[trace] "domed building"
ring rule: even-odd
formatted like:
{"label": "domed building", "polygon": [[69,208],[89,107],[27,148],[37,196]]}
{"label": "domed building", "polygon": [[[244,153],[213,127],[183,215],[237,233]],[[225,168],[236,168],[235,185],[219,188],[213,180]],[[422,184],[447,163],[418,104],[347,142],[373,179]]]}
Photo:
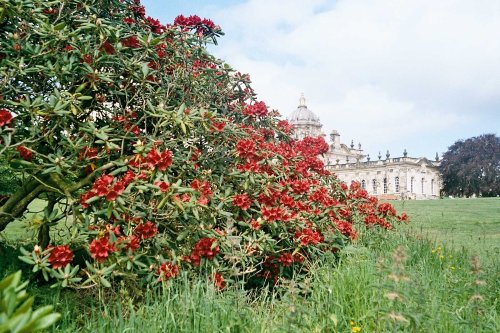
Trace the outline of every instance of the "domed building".
{"label": "domed building", "polygon": [[[391,158],[389,151],[385,154],[385,160],[379,151],[378,160],[372,161],[369,155],[364,154],[360,143],[355,147],[353,140],[349,146],[340,142],[340,134],[335,129],[330,134],[329,151],[322,157],[327,169],[333,172],[343,181],[349,184],[353,181],[357,181],[369,194],[384,199],[432,199],[439,198],[442,183],[439,168],[440,162],[437,153],[434,162],[424,157],[417,158],[409,157],[405,149],[402,156]],[[313,137],[326,136],[322,130],[323,126],[318,116],[307,108],[305,98],[302,93],[297,109],[286,119],[295,127],[293,137],[300,140],[307,136]]]}

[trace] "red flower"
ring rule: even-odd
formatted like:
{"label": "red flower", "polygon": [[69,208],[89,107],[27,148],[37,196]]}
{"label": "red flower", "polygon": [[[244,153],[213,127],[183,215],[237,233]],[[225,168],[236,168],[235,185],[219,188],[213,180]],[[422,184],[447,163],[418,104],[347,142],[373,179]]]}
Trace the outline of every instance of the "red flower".
{"label": "red flower", "polygon": [[278,259],[278,260],[282,265],[282,266],[286,267],[291,266],[292,263],[293,265],[294,259],[292,255],[293,254],[287,253],[282,253]]}
{"label": "red flower", "polygon": [[152,32],[155,33],[160,34],[164,32],[165,28],[159,21],[159,20],[151,18],[152,17],[147,17],[146,22],[147,20],[147,23],[151,29]]}
{"label": "red flower", "polygon": [[191,261],[194,266],[198,266],[200,263],[203,257],[211,260],[219,253],[220,249],[218,245],[214,246],[216,239],[214,238],[201,238],[193,247],[190,257]]}
{"label": "red flower", "polygon": [[236,146],[236,150],[238,154],[241,158],[246,158],[251,157],[255,155],[255,145],[253,140],[251,139],[242,139],[237,142]]}
{"label": "red flower", "polygon": [[246,105],[243,111],[243,114],[247,116],[258,116],[262,117],[267,115],[268,111],[267,107],[265,103],[261,101],[262,102],[256,102],[255,104],[251,105]]}
{"label": "red flower", "polygon": [[164,181],[157,181],[153,184],[159,187],[160,189],[160,191],[164,192],[168,191],[169,187],[170,189],[170,184]]}
{"label": "red flower", "polygon": [[122,45],[125,47],[135,48],[139,48],[140,46],[137,36],[131,36],[121,40]]}
{"label": "red flower", "polygon": [[32,159],[32,153],[30,150],[23,146],[18,146],[17,148],[16,146],[16,151],[18,151],[21,157],[24,159],[28,161],[31,161]]}
{"label": "red flower", "polygon": [[173,159],[173,155],[171,151],[167,150],[165,150],[165,151],[161,153],[160,160],[160,161],[158,164],[158,169],[162,171],[166,170],[166,169],[172,165]]}
{"label": "red flower", "polygon": [[378,212],[384,216],[396,216],[396,212],[393,206],[389,203],[383,203],[378,206]]}
{"label": "red flower", "polygon": [[13,118],[12,114],[6,109],[0,109],[0,127],[2,127],[6,125],[11,123]]}
{"label": "red flower", "polygon": [[259,222],[256,220],[254,220],[252,219],[249,224],[250,224],[250,227],[254,230],[259,230],[261,226]]}
{"label": "red flower", "polygon": [[100,237],[102,238],[95,239],[91,242],[89,248],[91,255],[96,261],[101,262],[102,262],[108,258],[110,252],[112,252],[116,251],[116,249],[113,244],[109,244],[109,237]]}
{"label": "red flower", "polygon": [[157,226],[151,222],[149,220],[148,222],[139,224],[134,230],[134,232],[139,238],[143,240],[151,238],[155,236],[158,232]]}
{"label": "red flower", "polygon": [[307,228],[300,231],[297,231],[294,236],[301,244],[302,246],[306,246],[310,244],[316,245],[319,243],[323,242],[324,240],[323,236],[318,232],[308,228]]}
{"label": "red flower", "polygon": [[53,269],[63,268],[64,267],[71,262],[74,256],[68,245],[61,245],[52,248],[48,261],[51,265]]}
{"label": "red flower", "polygon": [[113,46],[110,42],[106,40],[101,46],[100,49],[100,51],[104,51],[103,50],[107,53],[106,54],[110,55],[115,53],[115,50]]}
{"label": "red flower", "polygon": [[169,262],[167,262],[163,264],[158,268],[157,273],[159,276],[159,280],[166,282],[167,281],[172,278],[176,277],[179,273],[179,267]]}
{"label": "red flower", "polygon": [[215,130],[219,132],[222,132],[224,129],[226,125],[226,123],[222,122],[213,122],[212,125],[214,129]]}
{"label": "red flower", "polygon": [[127,17],[123,19],[123,22],[130,25],[136,22],[135,21],[133,18]]}
{"label": "red flower", "polygon": [[137,236],[133,235],[128,238],[127,238],[123,240],[127,240],[127,241],[124,246],[124,248],[126,251],[130,250],[133,252],[135,252],[140,246],[140,240]]}
{"label": "red flower", "polygon": [[247,210],[250,206],[252,202],[252,200],[245,194],[238,194],[240,195],[235,195],[233,198],[233,205],[234,205],[241,208],[243,210]]}
{"label": "red flower", "polygon": [[223,290],[225,288],[226,284],[224,279],[221,273],[220,272],[216,272],[213,277],[213,280],[214,284],[219,290]]}

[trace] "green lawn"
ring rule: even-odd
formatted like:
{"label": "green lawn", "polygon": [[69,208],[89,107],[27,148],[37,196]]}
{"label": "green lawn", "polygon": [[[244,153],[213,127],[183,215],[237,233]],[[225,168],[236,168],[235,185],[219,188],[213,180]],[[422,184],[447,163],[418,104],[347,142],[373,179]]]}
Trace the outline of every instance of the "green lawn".
{"label": "green lawn", "polygon": [[396,201],[392,202],[398,212],[407,212],[410,217],[409,229],[418,235],[452,247],[458,250],[465,249],[473,253],[480,254],[486,257],[500,255],[500,198],[482,198],[478,199],[451,199],[416,201]]}

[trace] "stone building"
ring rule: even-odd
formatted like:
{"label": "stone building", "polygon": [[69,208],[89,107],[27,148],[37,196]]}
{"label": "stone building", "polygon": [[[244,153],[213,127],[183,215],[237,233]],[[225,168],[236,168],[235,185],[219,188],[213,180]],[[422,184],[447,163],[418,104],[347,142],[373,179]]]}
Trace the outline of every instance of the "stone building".
{"label": "stone building", "polygon": [[[437,154],[434,162],[424,157],[416,158],[407,156],[406,149],[401,157],[391,157],[387,150],[384,160],[380,152],[377,160],[372,161],[369,156],[364,154],[360,142],[355,148],[354,141],[349,146],[340,142],[340,133],[334,129],[329,136],[329,150],[323,157],[326,167],[337,175],[343,181],[349,184],[353,181],[357,181],[371,195],[387,199],[430,199],[439,198],[441,186],[441,179],[439,171],[439,160]],[[321,136],[325,137],[319,117],[307,108],[304,96],[302,94],[297,108],[287,120],[295,127],[294,138],[301,139],[308,136],[314,137]]]}

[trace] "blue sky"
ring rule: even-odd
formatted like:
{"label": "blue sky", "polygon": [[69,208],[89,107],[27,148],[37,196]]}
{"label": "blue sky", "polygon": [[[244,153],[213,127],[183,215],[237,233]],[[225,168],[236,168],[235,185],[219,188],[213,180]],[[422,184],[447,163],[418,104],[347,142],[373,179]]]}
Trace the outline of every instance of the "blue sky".
{"label": "blue sky", "polygon": [[211,19],[227,33],[211,51],[239,71],[250,74],[258,97],[286,117],[296,108],[301,92],[305,93],[308,107],[320,117],[326,135],[334,129],[338,130],[344,143],[361,142],[366,153],[374,157],[380,152],[390,151],[392,156],[401,156],[403,149],[407,149],[410,156],[425,156],[433,159],[436,152],[442,153],[457,140],[486,133],[500,134],[500,66],[500,1],[496,0],[337,0],[307,0],[176,1],[143,0],[147,14],[165,23],[171,23],[177,15],[197,15]]}

